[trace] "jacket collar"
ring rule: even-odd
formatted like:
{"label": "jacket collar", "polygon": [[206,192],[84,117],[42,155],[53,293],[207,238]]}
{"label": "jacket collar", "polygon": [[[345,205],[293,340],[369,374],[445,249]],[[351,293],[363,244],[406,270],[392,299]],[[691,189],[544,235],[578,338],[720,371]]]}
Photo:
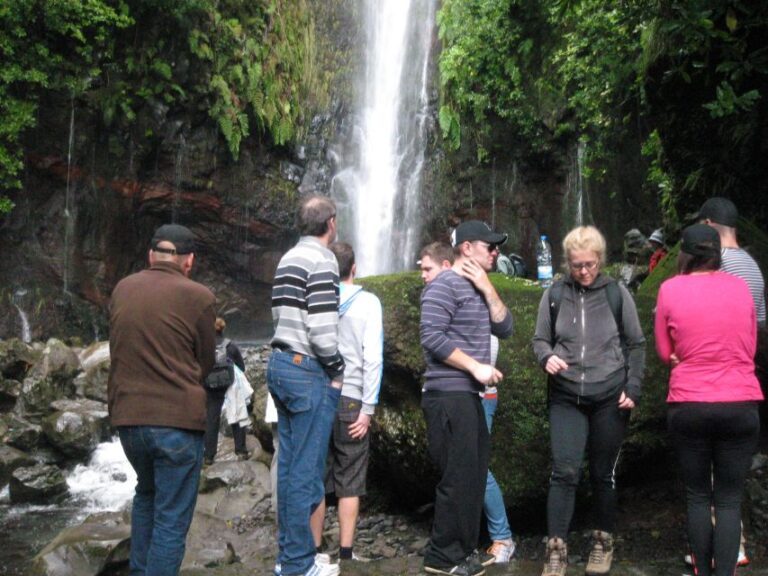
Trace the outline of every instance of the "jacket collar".
{"label": "jacket collar", "polygon": [[174,262],[170,261],[157,261],[148,269],[161,271],[169,273],[173,273],[185,276],[181,267],[181,266]]}
{"label": "jacket collar", "polygon": [[563,279],[565,284],[573,289],[582,289],[587,291],[600,289],[612,281],[612,278],[600,272],[593,283],[589,286],[585,287],[580,284],[569,274]]}

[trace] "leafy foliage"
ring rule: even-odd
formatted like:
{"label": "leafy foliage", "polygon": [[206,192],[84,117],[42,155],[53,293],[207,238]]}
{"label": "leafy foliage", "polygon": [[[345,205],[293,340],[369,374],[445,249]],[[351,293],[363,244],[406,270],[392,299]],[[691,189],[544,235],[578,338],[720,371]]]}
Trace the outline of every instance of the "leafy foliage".
{"label": "leafy foliage", "polygon": [[[19,175],[23,167],[22,151],[20,139],[25,130],[34,126],[38,98],[41,91],[56,89],[73,91],[96,74],[93,67],[102,54],[111,51],[111,31],[128,26],[131,21],[123,12],[121,2],[114,7],[100,0],[64,0],[43,3],[33,0],[20,0],[0,4],[0,59],[4,62],[0,74],[0,191],[20,187]],[[0,212],[8,211],[13,206],[7,198],[0,196]]]}
{"label": "leafy foliage", "polygon": [[[138,121],[142,115],[162,121],[180,116],[192,121],[199,111],[208,114],[216,123],[233,157],[237,157],[244,138],[266,134],[279,146],[291,140],[301,119],[299,98],[304,95],[307,37],[312,31],[304,0],[188,0],[184,2],[173,0],[17,0],[0,4],[0,56],[4,62],[0,76],[0,190],[21,187],[19,176],[23,168],[23,136],[36,122],[37,108],[44,96],[59,93],[99,111],[104,125],[113,130],[133,131],[132,138],[146,139],[154,136],[152,126]],[[0,205],[0,210],[9,208],[7,202]]]}
{"label": "leafy foliage", "polygon": [[588,142],[588,169],[597,177],[626,141],[642,141],[649,160],[647,186],[657,197],[666,224],[672,229],[706,197],[716,194],[730,196],[763,223],[768,222],[768,208],[761,200],[766,190],[768,168],[763,160],[768,152],[763,135],[768,127],[768,52],[764,39],[768,34],[768,2],[648,0],[609,3],[602,0],[446,0],[438,17],[443,49],[440,59],[441,95],[440,126],[450,148],[476,146],[481,162],[495,155],[529,158],[536,154],[553,155],[558,148],[578,140]]}
{"label": "leafy foliage", "polygon": [[549,28],[546,14],[539,3],[531,0],[445,0],[438,16],[439,33],[444,46],[439,63],[443,102],[439,115],[440,125],[444,135],[455,149],[460,145],[460,125],[474,128],[476,140],[480,146],[490,145],[490,121],[499,118],[513,127],[521,141],[528,141],[533,149],[545,143],[543,128],[536,114],[537,86],[529,71],[537,68],[541,60],[542,38],[546,38]]}

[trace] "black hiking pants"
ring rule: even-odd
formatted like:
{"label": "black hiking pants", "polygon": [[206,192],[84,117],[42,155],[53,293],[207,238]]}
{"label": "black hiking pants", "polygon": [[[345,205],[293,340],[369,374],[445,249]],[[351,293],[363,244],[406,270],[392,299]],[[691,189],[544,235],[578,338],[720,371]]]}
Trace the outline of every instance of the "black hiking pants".
{"label": "black hiking pants", "polygon": [[[215,457],[217,452],[221,413],[226,393],[226,389],[213,391],[206,389],[206,427],[204,443],[204,458],[211,462]],[[233,424],[231,427],[236,454],[243,454],[247,452],[246,443],[246,429],[237,424]]]}
{"label": "black hiking pants", "polygon": [[[741,534],[741,503],[745,480],[758,444],[760,426],[757,402],[683,402],[670,404],[667,417],[668,429],[672,437],[686,491],[688,536],[696,572],[700,576],[731,576],[735,573]],[[715,522],[713,527],[711,519],[711,506],[714,506]]]}
{"label": "black hiking pants", "polygon": [[490,444],[484,411],[478,394],[470,392],[449,392],[425,391],[421,403],[427,426],[427,439],[429,456],[438,469],[440,476],[436,491],[433,526],[424,558],[424,564],[431,567],[450,568],[463,562],[474,550],[478,543],[488,467]]}
{"label": "black hiking pants", "polygon": [[589,454],[589,474],[594,500],[594,529],[614,533],[616,514],[616,497],[615,472],[625,434],[630,411],[618,409],[618,400],[621,392],[620,388],[599,399],[578,396],[563,390],[553,389],[550,395],[549,414],[552,467],[547,505],[548,536],[566,540],[574,509],[576,491],[579,483],[581,467],[587,447]]}

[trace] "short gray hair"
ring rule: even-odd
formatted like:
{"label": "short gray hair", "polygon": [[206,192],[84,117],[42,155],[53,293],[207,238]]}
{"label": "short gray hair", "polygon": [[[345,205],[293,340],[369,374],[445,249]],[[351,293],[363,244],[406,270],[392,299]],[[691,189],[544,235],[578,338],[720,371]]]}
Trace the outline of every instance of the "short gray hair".
{"label": "short gray hair", "polygon": [[312,195],[305,198],[302,202],[296,217],[296,226],[302,236],[323,236],[328,230],[328,223],[330,219],[336,216],[336,209],[335,202],[329,197],[317,195]]}

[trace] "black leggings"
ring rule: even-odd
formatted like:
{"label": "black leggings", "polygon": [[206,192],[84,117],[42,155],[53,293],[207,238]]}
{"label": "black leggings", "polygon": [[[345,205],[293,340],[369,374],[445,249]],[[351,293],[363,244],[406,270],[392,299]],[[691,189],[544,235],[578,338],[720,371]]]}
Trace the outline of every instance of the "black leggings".
{"label": "black leggings", "polygon": [[[212,461],[216,456],[218,445],[218,438],[221,414],[226,392],[226,390],[212,391],[206,390],[207,397],[206,408],[206,429],[204,443],[204,457]],[[233,424],[231,427],[234,443],[235,451],[238,454],[246,453],[246,429],[237,424]]]}
{"label": "black leggings", "polygon": [[[726,402],[718,403],[690,402],[669,404],[667,423],[677,455],[686,491],[689,541],[697,576],[732,576],[735,570],[740,540],[741,502],[746,476],[750,468],[752,456],[757,448],[760,426],[757,402]],[[714,529],[711,520],[711,506],[714,506],[715,520]]]}
{"label": "black leggings", "polygon": [[589,473],[595,504],[595,529],[613,533],[616,519],[616,499],[615,472],[625,434],[630,411],[617,408],[620,390],[600,400],[593,400],[554,390],[550,398],[549,410],[552,469],[547,505],[548,536],[566,539],[573,512],[581,468],[587,444],[589,448]]}

